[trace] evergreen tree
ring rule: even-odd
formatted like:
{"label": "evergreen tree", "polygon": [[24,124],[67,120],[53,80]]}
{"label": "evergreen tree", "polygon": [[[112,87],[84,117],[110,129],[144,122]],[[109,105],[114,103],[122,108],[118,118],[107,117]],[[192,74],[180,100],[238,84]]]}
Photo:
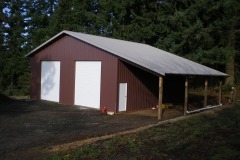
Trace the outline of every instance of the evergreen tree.
{"label": "evergreen tree", "polygon": [[50,32],[52,31],[51,30],[52,26],[50,26],[50,20],[52,15],[54,14],[55,8],[58,2],[56,1],[58,0],[32,0],[27,2],[27,14],[25,20],[26,25],[27,23],[27,29],[28,37],[27,41],[28,45],[27,44],[28,50],[30,50],[34,48],[50,38],[55,34]]}
{"label": "evergreen tree", "polygon": [[179,0],[171,1],[167,0],[159,1],[146,1],[142,0],[138,1],[132,0],[115,2],[100,0],[99,3],[101,8],[100,13],[104,14],[105,20],[104,27],[109,35],[115,37],[149,44],[195,61],[222,71],[227,73],[230,77],[226,80],[226,84],[233,85],[235,81],[233,78],[239,76],[239,71],[235,69],[239,65],[236,60],[239,56],[239,29],[239,21],[240,10],[239,2],[236,0],[223,1],[225,0],[201,0],[197,1],[191,0]]}
{"label": "evergreen tree", "polygon": [[239,45],[240,42],[238,37],[240,32],[240,16],[239,18],[240,12],[240,2],[236,0],[230,0],[228,1],[220,1],[222,2],[223,14],[221,15],[222,21],[218,23],[219,27],[221,27],[222,35],[223,38],[222,41],[223,46],[227,49],[226,61],[227,59],[226,66],[226,71],[229,75],[229,79],[228,77],[226,83],[230,85],[234,85],[235,81],[236,73],[236,63],[235,59],[239,53],[240,51],[237,45]]}
{"label": "evergreen tree", "polygon": [[4,49],[3,50],[4,44],[4,27],[5,15],[3,13],[4,7],[5,9],[5,5],[1,0],[0,5],[0,11],[1,9],[0,16],[0,46],[1,44],[0,49],[1,53]]}
{"label": "evergreen tree", "polygon": [[98,28],[96,28],[96,12],[95,8],[96,4],[96,0],[83,0],[81,1],[72,0],[68,1],[59,1],[54,14],[51,18],[51,23],[52,31],[53,33],[57,33],[63,30],[78,31],[94,34],[98,34]]}
{"label": "evergreen tree", "polygon": [[2,92],[4,87],[3,84],[4,79],[3,78],[2,72],[3,72],[4,64],[5,56],[4,58],[5,52],[5,44],[4,40],[5,42],[4,38],[5,40],[4,32],[5,16],[3,13],[5,6],[4,2],[2,0],[0,3],[0,12],[1,10],[0,15],[0,92]]}
{"label": "evergreen tree", "polygon": [[[163,36],[158,39],[157,46],[159,47],[179,55],[186,57],[203,64],[226,72],[230,76],[227,80],[225,84],[234,85],[235,69],[235,58],[236,52],[239,52],[236,47],[236,32],[239,28],[239,2],[235,0],[224,1],[224,0],[215,1],[209,0],[191,1],[185,0],[187,1],[173,1],[163,2],[161,6],[166,6],[167,15],[161,16],[162,24],[169,28],[168,29]],[[171,9],[172,5],[175,8]]]}
{"label": "evergreen tree", "polygon": [[[19,81],[24,78],[22,77],[26,77],[28,76],[27,67],[27,62],[25,58],[24,59],[24,54],[23,50],[25,43],[25,26],[24,22],[25,8],[24,10],[25,3],[23,0],[19,1],[15,1],[5,2],[4,16],[5,16],[3,29],[4,37],[4,43],[3,41],[4,47],[3,55],[1,58],[4,60],[2,65],[1,76],[1,84],[6,93],[10,95],[22,93],[27,95],[28,90],[22,89],[26,86],[19,85]],[[27,81],[23,83],[27,85]]]}
{"label": "evergreen tree", "polygon": [[29,61],[23,56],[28,52],[50,38],[57,33],[63,30],[70,30],[134,41],[149,44],[195,61],[222,71],[225,71],[231,76],[227,79],[226,84],[232,85],[236,82],[240,82],[240,21],[239,17],[240,13],[240,3],[236,0],[173,0],[80,0],[64,0],[60,1],[56,0],[14,0],[10,1],[0,1],[0,90],[4,91],[8,94],[27,94],[29,85]]}
{"label": "evergreen tree", "polygon": [[101,16],[101,21],[103,25],[102,27],[105,34],[112,37],[135,41],[137,42],[146,43],[152,45],[157,40],[158,34],[157,36],[158,16],[158,5],[157,1],[153,0],[148,1],[144,0],[136,1],[138,0],[123,0],[111,1],[99,0],[99,13],[98,17]]}

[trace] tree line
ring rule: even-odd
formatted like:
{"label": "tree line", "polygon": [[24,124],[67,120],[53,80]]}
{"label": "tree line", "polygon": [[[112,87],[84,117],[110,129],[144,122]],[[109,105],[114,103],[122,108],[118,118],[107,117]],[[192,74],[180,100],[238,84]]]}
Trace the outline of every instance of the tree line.
{"label": "tree line", "polygon": [[63,30],[67,30],[80,32],[127,40],[148,44],[186,58],[227,73],[230,77],[226,79],[226,84],[233,85],[240,82],[240,2],[237,0],[138,0],[11,0],[11,1],[0,1],[0,48],[0,92],[10,95],[27,95],[29,91],[29,82],[30,72],[29,59],[25,58],[24,55],[57,33]]}

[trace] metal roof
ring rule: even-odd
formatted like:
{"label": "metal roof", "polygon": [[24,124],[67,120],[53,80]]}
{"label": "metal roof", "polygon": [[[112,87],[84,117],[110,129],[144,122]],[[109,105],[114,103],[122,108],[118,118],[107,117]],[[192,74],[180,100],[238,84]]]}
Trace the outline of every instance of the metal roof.
{"label": "metal roof", "polygon": [[166,74],[181,75],[193,75],[216,76],[229,76],[226,74],[218,71],[200,64],[178,56],[162,50],[149,45],[121,40],[91,35],[77,32],[67,31],[63,31],[58,34],[52,38],[36,48],[26,55],[26,57],[31,55],[35,53],[48,45],[52,42],[64,35],[68,35],[99,48],[115,55],[126,61],[142,67],[155,73],[165,76]]}

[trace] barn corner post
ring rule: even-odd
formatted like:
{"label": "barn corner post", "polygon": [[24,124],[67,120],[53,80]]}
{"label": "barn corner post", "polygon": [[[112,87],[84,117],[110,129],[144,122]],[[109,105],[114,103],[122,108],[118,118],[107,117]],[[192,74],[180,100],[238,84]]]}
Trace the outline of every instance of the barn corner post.
{"label": "barn corner post", "polygon": [[205,84],[204,97],[204,107],[207,107],[207,98],[208,84],[208,79],[205,80]]}
{"label": "barn corner post", "polygon": [[220,106],[222,103],[222,81],[220,81],[219,84],[219,102],[218,102]]}
{"label": "barn corner post", "polygon": [[162,115],[163,117],[162,110],[162,106],[163,92],[163,78],[161,75],[159,78],[159,96],[158,101],[159,99],[158,104],[158,120],[162,120]]}
{"label": "barn corner post", "polygon": [[188,100],[188,85],[189,87],[188,77],[186,77],[185,82],[185,93],[184,106],[184,116],[188,115],[187,114]]}

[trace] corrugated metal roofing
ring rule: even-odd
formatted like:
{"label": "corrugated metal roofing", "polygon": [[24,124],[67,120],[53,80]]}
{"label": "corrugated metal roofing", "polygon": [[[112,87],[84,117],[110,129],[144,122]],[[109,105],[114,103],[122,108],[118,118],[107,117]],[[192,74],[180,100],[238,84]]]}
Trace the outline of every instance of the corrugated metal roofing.
{"label": "corrugated metal roofing", "polygon": [[35,53],[59,37],[66,34],[80,40],[90,44],[101,49],[111,53],[123,59],[124,60],[129,61],[135,64],[161,75],[165,76],[166,74],[185,75],[193,75],[216,76],[227,76],[227,74],[218,71],[200,64],[159,49],[149,45],[121,40],[103,37],[86,34],[82,33],[67,31],[63,31],[58,34],[35,49],[30,52],[25,56],[29,56]]}

